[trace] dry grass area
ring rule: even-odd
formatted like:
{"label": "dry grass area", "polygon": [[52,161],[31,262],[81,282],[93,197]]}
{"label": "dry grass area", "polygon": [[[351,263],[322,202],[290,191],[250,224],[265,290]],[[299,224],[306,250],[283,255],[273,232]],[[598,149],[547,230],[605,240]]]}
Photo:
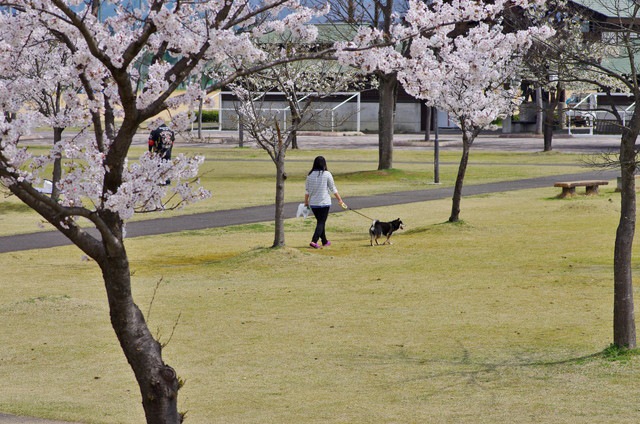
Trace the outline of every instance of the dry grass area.
{"label": "dry grass area", "polygon": [[[632,355],[616,361],[601,353],[612,339],[612,251],[619,210],[619,197],[609,185],[598,197],[557,200],[555,187],[463,198],[461,225],[446,224],[451,201],[446,200],[365,210],[365,214],[385,220],[401,217],[408,227],[393,237],[394,245],[369,247],[367,219],[348,211],[330,216],[328,233],[333,245],[318,252],[307,247],[314,223],[312,219],[287,221],[287,248],[272,250],[273,225],[266,223],[128,240],[136,299],[161,341],[166,342],[165,359],[187,383],[180,393],[181,410],[187,411],[187,423],[319,423],[637,423],[640,419],[638,404],[640,359]],[[0,411],[90,423],[141,423],[143,419],[137,387],[111,329],[99,271],[73,247],[0,254],[3,282],[0,286],[0,381]]]}

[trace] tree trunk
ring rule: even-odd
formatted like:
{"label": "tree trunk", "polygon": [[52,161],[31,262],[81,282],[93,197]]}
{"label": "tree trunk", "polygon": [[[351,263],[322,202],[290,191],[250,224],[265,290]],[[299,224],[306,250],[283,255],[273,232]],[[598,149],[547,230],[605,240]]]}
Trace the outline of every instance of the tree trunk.
{"label": "tree trunk", "polygon": [[556,94],[553,90],[550,94],[550,98],[545,109],[544,118],[544,152],[548,152],[552,151],[553,130],[554,126],[554,113],[557,107],[558,102]]}
{"label": "tree trunk", "polygon": [[614,254],[614,308],[613,339],[616,346],[632,349],[636,347],[636,337],[633,294],[632,265],[632,250],[635,231],[636,209],[635,175],[636,163],[635,141],[640,131],[640,109],[635,109],[630,128],[625,128],[621,139],[620,155],[621,171],[621,207],[619,223],[616,234]]}
{"label": "tree trunk", "polygon": [[379,134],[379,161],[378,170],[384,170],[393,168],[393,141],[397,92],[398,81],[396,73],[379,75],[379,112],[378,116]]}
{"label": "tree trunk", "polygon": [[291,124],[294,129],[294,130],[291,131],[291,148],[295,150],[299,149],[297,135],[297,130],[300,126],[302,121],[301,117],[295,112],[295,108],[293,106],[291,109],[292,113]]}
{"label": "tree trunk", "polygon": [[440,151],[439,134],[439,130],[438,109],[434,107],[432,115],[432,119],[434,131],[434,183],[439,185],[440,181]]}
{"label": "tree trunk", "polygon": [[202,117],[204,98],[200,97],[198,105],[198,116],[197,129],[198,139],[202,141]]}
{"label": "tree trunk", "polygon": [[565,114],[566,104],[566,90],[563,83],[559,82],[558,85],[558,96],[557,107],[559,119],[560,129],[565,131],[566,127],[566,118]]}
{"label": "tree trunk", "polygon": [[[94,258],[101,268],[110,309],[111,322],[124,354],[134,373],[140,389],[147,424],[178,424],[183,420],[177,409],[177,396],[179,384],[175,371],[162,361],[162,347],[152,336],[141,312],[135,303],[131,290],[131,274],[123,236],[124,223],[118,214],[106,209],[100,209],[98,215],[105,225],[101,230],[103,254]],[[123,156],[127,153],[139,124],[125,119],[122,123],[116,138],[113,143],[105,164],[108,169],[104,179],[103,192],[116,192],[122,183],[125,163]]]}
{"label": "tree trunk", "polygon": [[448,220],[450,222],[458,222],[459,220],[461,199],[462,195],[462,189],[468,161],[470,149],[473,142],[478,133],[479,132],[475,130],[470,133],[462,126],[463,142],[463,150],[461,159],[459,165],[452,201],[452,205],[451,214]]}
{"label": "tree trunk", "polygon": [[425,133],[424,140],[426,141],[430,141],[431,124],[432,118],[432,109],[430,106],[426,106],[425,109],[425,114],[424,118],[425,122]]}
{"label": "tree trunk", "polygon": [[285,181],[287,177],[285,170],[285,166],[284,153],[282,153],[277,155],[275,163],[276,165],[276,185],[275,208],[275,232],[273,246],[271,247],[280,247],[285,245],[284,218],[284,209]]}
{"label": "tree trunk", "polygon": [[[182,418],[177,409],[177,396],[179,388],[179,384],[175,371],[163,362],[161,353],[162,347],[151,335],[142,313],[134,302],[131,290],[130,270],[126,252],[123,247],[116,252],[110,251],[105,262],[100,264],[107,294],[110,310],[111,322],[124,353],[134,373],[142,395],[142,401],[147,424],[177,424],[182,422]],[[109,250],[114,250],[113,247],[105,247]]]}
{"label": "tree trunk", "polygon": [[[59,190],[56,184],[61,180],[62,171],[61,158],[59,153],[56,153],[53,165],[52,182],[52,188],[51,199],[57,201],[59,198]],[[53,142],[55,146],[58,143],[62,140],[62,134],[65,128],[53,128],[54,136]]]}
{"label": "tree trunk", "polygon": [[535,91],[536,101],[536,117],[535,134],[542,134],[543,130],[543,113],[544,115],[543,106],[542,91],[541,87],[537,87]]}
{"label": "tree trunk", "polygon": [[[116,136],[115,118],[115,114],[111,103],[107,97],[105,97],[104,102],[105,109],[104,116],[104,131],[106,135],[109,140],[113,140]],[[97,118],[94,122],[94,126],[100,125],[100,120]]]}
{"label": "tree trunk", "polygon": [[244,146],[244,121],[242,117],[242,115],[239,115],[238,137],[239,141],[239,148],[243,148]]}

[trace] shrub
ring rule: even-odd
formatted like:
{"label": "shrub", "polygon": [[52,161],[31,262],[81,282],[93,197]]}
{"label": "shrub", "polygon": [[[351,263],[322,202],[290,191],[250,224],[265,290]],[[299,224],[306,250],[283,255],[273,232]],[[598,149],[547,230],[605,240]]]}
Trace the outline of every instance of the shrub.
{"label": "shrub", "polygon": [[219,111],[217,110],[203,110],[202,113],[202,122],[204,123],[215,122],[219,122]]}
{"label": "shrub", "polygon": [[621,347],[614,344],[610,344],[602,353],[602,356],[606,359],[610,361],[618,361],[625,362],[630,360],[632,356],[637,356],[640,352],[638,349],[629,349],[625,347]]}

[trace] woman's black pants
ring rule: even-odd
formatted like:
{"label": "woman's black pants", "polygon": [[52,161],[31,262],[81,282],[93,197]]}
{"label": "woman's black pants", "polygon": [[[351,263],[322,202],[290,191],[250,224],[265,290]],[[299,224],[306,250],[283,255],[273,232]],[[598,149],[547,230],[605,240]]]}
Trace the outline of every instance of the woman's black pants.
{"label": "woman's black pants", "polygon": [[312,238],[312,242],[316,243],[320,239],[323,245],[326,244],[327,240],[325,232],[325,224],[329,214],[330,206],[326,206],[316,207],[312,206],[311,208],[314,215],[316,219],[316,227]]}

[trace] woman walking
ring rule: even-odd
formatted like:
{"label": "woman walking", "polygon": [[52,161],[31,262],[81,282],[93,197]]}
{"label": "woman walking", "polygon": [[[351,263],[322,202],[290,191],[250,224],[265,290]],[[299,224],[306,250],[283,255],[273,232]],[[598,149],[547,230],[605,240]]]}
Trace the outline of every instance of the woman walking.
{"label": "woman walking", "polygon": [[[318,249],[332,244],[325,235],[325,225],[329,212],[331,204],[331,194],[333,194],[340,204],[343,209],[347,209],[347,205],[342,200],[334,183],[333,176],[327,169],[325,157],[319,156],[314,159],[312,170],[307,175],[305,186],[305,206],[310,207],[316,219],[316,227],[310,245],[313,248]],[[320,239],[322,245],[317,244]]]}

